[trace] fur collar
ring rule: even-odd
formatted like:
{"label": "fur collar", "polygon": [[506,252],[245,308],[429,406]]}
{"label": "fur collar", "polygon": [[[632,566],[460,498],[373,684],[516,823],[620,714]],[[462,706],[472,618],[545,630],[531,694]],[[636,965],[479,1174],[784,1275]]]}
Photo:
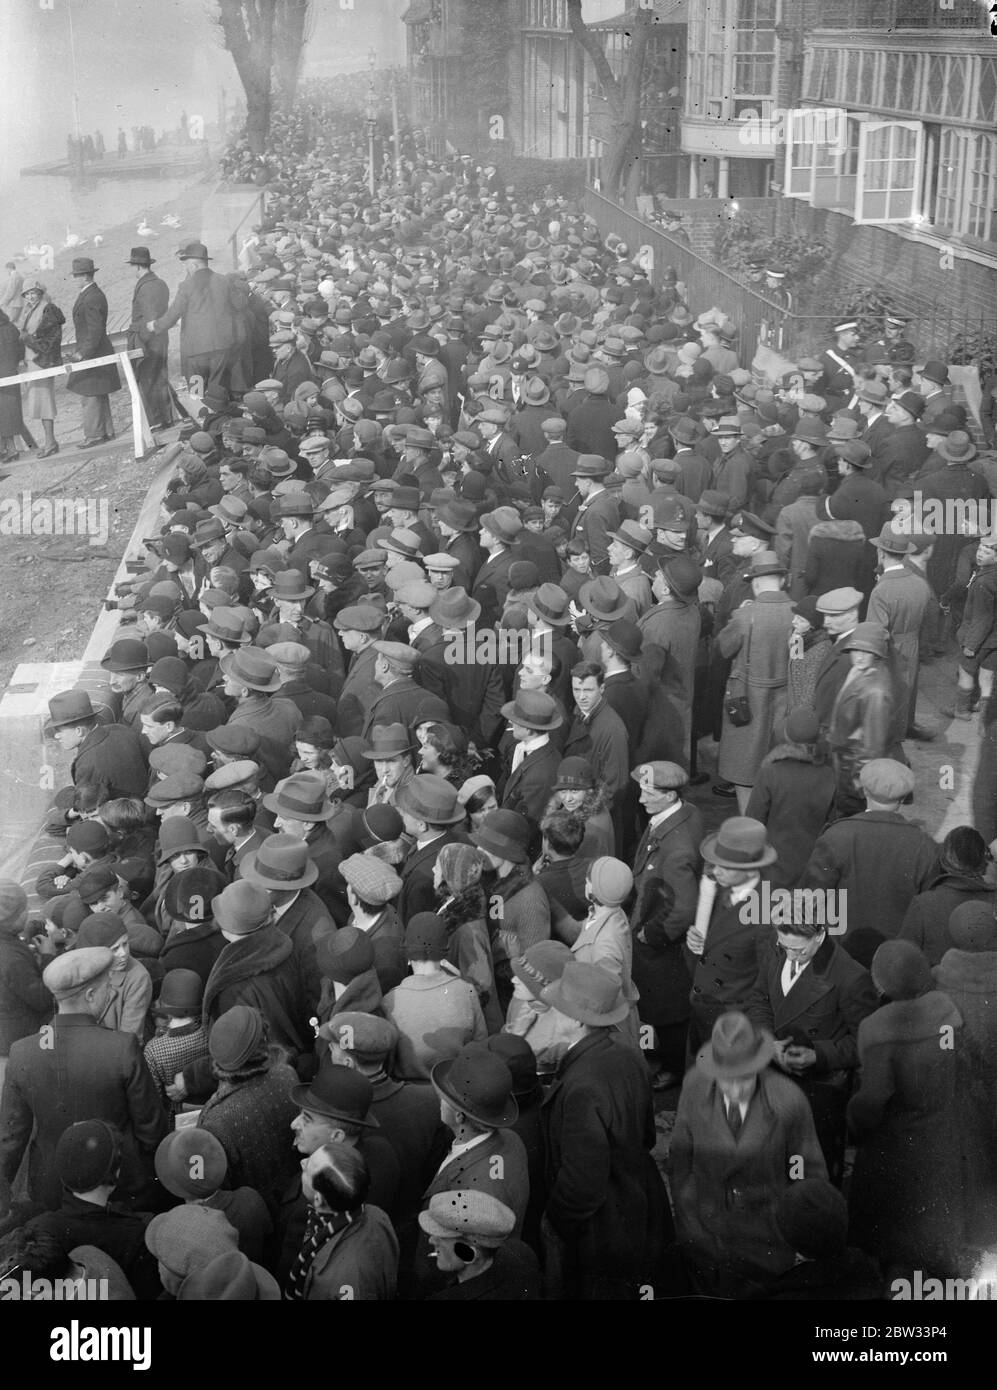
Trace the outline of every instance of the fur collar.
{"label": "fur collar", "polygon": [[937,1044],[940,1028],[944,1026],[960,1027],[962,1023],[961,1015],[949,997],[938,990],[932,990],[913,1000],[887,1002],[861,1022],[859,1029],[860,1055],[875,1045],[933,1041]]}
{"label": "fur collar", "polygon": [[955,989],[967,994],[982,995],[997,995],[997,951],[981,952],[970,952],[951,947],[932,971],[939,990]]}
{"label": "fur collar", "polygon": [[786,742],[778,745],[769,752],[764,759],[764,763],[772,763],[782,761],[797,761],[816,765],[817,761],[811,748],[793,743]]}
{"label": "fur collar", "polygon": [[818,522],[810,531],[810,540],[822,538],[844,541],[860,541],[865,542],[865,533],[860,523],[854,520],[831,520]]}

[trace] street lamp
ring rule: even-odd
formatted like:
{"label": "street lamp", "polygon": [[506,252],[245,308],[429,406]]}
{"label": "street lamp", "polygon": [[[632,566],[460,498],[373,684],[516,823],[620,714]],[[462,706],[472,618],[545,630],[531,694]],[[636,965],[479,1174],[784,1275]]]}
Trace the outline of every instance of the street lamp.
{"label": "street lamp", "polygon": [[366,107],[366,117],[369,151],[369,173],[368,184],[371,195],[375,193],[375,171],[374,167],[375,147],[375,137],[377,126],[375,103],[374,78],[374,72],[376,61],[376,52],[372,47],[369,52],[370,75]]}

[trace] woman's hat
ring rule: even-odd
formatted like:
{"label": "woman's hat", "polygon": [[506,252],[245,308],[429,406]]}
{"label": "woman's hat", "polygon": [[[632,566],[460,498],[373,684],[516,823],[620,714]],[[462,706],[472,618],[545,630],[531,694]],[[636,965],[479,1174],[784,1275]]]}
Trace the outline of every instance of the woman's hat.
{"label": "woman's hat", "polygon": [[248,1005],[235,1005],[217,1018],[210,1030],[208,1042],[209,1053],[217,1066],[226,1071],[234,1071],[241,1067],[265,1046],[266,1025],[260,1011]]}
{"label": "woman's hat", "polygon": [[367,933],[354,926],[344,926],[334,933],[323,937],[319,944],[316,957],[319,972],[331,981],[345,985],[374,968],[374,948]]}
{"label": "woman's hat", "polygon": [[[206,863],[183,870],[169,879],[163,896],[164,910],[171,918],[193,924],[200,924],[211,920],[211,913],[208,906],[216,896],[223,892],[226,884],[225,876],[210,864]],[[172,818],[168,818],[163,827],[172,824]]]}
{"label": "woman's hat", "polygon": [[702,857],[712,864],[727,868],[749,870],[765,867],[777,859],[777,851],[767,840],[766,827],[756,819],[745,817],[731,817],[722,823],[718,831],[704,839],[701,846]]}
{"label": "woman's hat", "polygon": [[156,1011],[178,1017],[185,1017],[191,1015],[200,1015],[203,996],[204,982],[199,974],[189,969],[178,968],[167,972],[163,979],[158,1000],[155,1007]]}
{"label": "woman's hat", "polygon": [[573,958],[570,948],[562,942],[555,940],[546,940],[529,947],[523,955],[513,959],[510,963],[513,974],[522,982],[535,998],[540,999],[543,990],[559,980],[566,966]]}
{"label": "woman's hat", "polygon": [[871,970],[874,984],[891,1001],[913,1000],[933,988],[933,980],[928,962],[922,952],[913,942],[902,939],[884,941],[877,949],[872,959]]}
{"label": "woman's hat", "polygon": [[597,784],[595,775],[591,762],[583,757],[567,757],[559,763],[555,780],[552,787],[552,791],[567,790],[593,790]]}
{"label": "woman's hat", "polygon": [[439,1062],[431,1069],[431,1081],[436,1092],[482,1128],[495,1129],[511,1127],[518,1119],[519,1109],[513,1094],[513,1077],[506,1063],[481,1043],[469,1043],[452,1059]]}
{"label": "woman's hat", "polygon": [[855,629],[840,641],[840,648],[845,651],[857,650],[871,653],[884,660],[887,655],[889,640],[887,629],[880,624],[873,622],[858,623]]}
{"label": "woman's hat", "polygon": [[525,817],[514,811],[499,809],[487,813],[477,831],[471,833],[471,841],[481,849],[500,859],[515,863],[528,863],[528,846],[530,833],[529,824]]}
{"label": "woman's hat", "polygon": [[820,725],[818,717],[814,709],[807,706],[801,706],[791,712],[785,722],[785,737],[788,742],[803,745],[815,744],[820,734]]}
{"label": "woman's hat", "polygon": [[559,980],[542,990],[541,999],[552,1008],[579,1022],[595,1027],[612,1027],[628,1017],[631,1005],[622,997],[617,980],[600,966],[576,961],[572,958],[565,965]]}
{"label": "woman's hat", "polygon": [[458,802],[464,807],[476,793],[488,789],[494,794],[496,790],[495,782],[489,777],[482,774],[466,779],[457,792]]}
{"label": "woman's hat", "polygon": [[588,870],[587,878],[593,894],[598,901],[605,906],[615,907],[623,903],[632,891],[634,879],[631,869],[624,862],[609,856],[602,856],[593,860]]}
{"label": "woman's hat", "polygon": [[739,1012],[728,1012],[720,1016],[714,1024],[711,1040],[697,1053],[696,1068],[714,1080],[734,1080],[756,1074],[764,1070],[775,1055],[775,1041],[767,1031],[756,1028],[744,1014]]}

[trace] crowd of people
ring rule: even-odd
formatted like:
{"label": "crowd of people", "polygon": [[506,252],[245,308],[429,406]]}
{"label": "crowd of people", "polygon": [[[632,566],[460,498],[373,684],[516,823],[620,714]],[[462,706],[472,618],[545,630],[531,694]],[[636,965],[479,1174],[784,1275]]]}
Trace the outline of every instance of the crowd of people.
{"label": "crowd of people", "polygon": [[[48,822],[52,858],[33,884],[0,883],[0,1271],[100,1281],[120,1299],[879,1299],[902,1277],[971,1275],[997,1230],[992,1081],[997,1038],[993,671],[997,662],[997,532],[989,525],[933,536],[902,524],[912,496],[985,505],[997,478],[939,361],[922,361],[899,321],[865,344],[853,319],[774,383],[755,381],[734,310],[690,302],[673,270],[657,281],[564,196],[524,202],[493,167],[432,158],[409,136],[400,185],[380,172],[370,194],[363,121],[325,112],[312,95],[306,115],[278,116],[268,152],[267,213],[239,277],[213,271],[211,247],[187,242],[181,290],[136,323],[162,342],[175,324],[196,418],[181,428],[157,533],[119,596],[122,624],[95,680],[52,697],[47,734],[72,761]],[[915,722],[919,662],[958,655],[952,714],[982,721],[974,819],[937,841],[904,809],[919,794],[904,742],[933,736]],[[690,788],[728,815],[708,834]]]}

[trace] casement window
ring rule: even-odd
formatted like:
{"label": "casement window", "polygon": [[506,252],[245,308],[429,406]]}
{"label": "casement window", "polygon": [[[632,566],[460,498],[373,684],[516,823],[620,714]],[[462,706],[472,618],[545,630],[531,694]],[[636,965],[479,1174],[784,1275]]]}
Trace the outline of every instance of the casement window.
{"label": "casement window", "polygon": [[924,127],[920,121],[867,121],[860,126],[855,214],[856,223],[891,223],[908,221],[917,216],[924,145]]}

